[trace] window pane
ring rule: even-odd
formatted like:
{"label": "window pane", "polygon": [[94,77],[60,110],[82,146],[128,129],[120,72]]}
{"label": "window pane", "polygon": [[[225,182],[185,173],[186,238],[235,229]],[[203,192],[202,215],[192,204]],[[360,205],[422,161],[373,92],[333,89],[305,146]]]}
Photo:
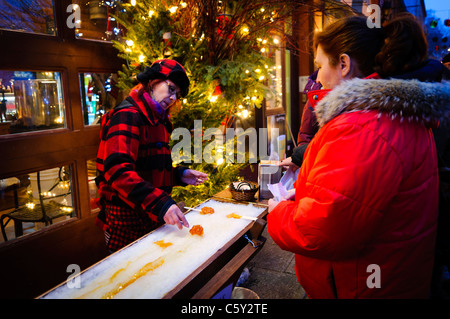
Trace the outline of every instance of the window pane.
{"label": "window pane", "polygon": [[7,178],[0,179],[0,208],[2,235],[0,242],[13,239],[39,230],[47,226],[75,217],[72,201],[72,173],[69,165],[35,172],[29,174]]}
{"label": "window pane", "polygon": [[90,203],[91,211],[95,213],[98,209],[97,204],[97,202],[99,198],[98,189],[95,182],[95,178],[98,176],[98,172],[96,166],[96,159],[92,159],[87,161],[88,180],[88,184],[90,196]]}
{"label": "window pane", "polygon": [[118,78],[117,74],[107,73],[82,73],[79,75],[80,81],[81,93],[83,108],[84,124],[87,125],[98,124],[98,119],[106,112],[118,104],[122,99],[122,92],[117,86]]}
{"label": "window pane", "polygon": [[74,21],[75,25],[76,38],[105,41],[110,41],[119,37],[123,36],[123,28],[116,21],[113,16],[116,12],[117,6],[116,1],[103,1],[81,0],[73,0],[74,10],[79,10],[79,20]]}
{"label": "window pane", "polygon": [[0,70],[0,118],[2,123],[0,123],[0,135],[51,129],[64,128],[65,124],[64,102],[62,92],[61,77],[58,72],[39,72],[17,71],[4,71]]}
{"label": "window pane", "polygon": [[269,139],[268,144],[269,150],[268,152],[270,160],[281,160],[285,158],[286,137],[285,122],[285,114],[277,114],[267,117],[268,138]]}
{"label": "window pane", "polygon": [[[282,107],[282,51],[279,49],[269,49],[271,50],[270,54],[274,63],[273,67],[270,69],[269,86],[272,92],[266,99],[266,108],[269,109]],[[276,43],[280,43],[280,38],[275,35],[274,40]]]}
{"label": "window pane", "polygon": [[55,35],[56,31],[54,13],[54,0],[39,0],[35,1],[25,0],[0,0],[0,29],[13,30],[23,32]]}

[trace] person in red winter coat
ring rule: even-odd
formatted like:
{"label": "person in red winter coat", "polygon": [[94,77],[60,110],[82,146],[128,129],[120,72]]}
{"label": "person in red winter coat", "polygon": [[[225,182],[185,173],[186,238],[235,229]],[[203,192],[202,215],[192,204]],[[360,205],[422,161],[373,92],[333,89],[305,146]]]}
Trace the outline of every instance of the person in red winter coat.
{"label": "person in red winter coat", "polygon": [[189,82],[185,69],[176,60],[162,59],[155,62],[137,76],[139,84],[133,88],[127,98],[102,118],[101,139],[97,157],[97,167],[99,174],[96,180],[99,190],[101,209],[96,225],[104,229],[108,251],[113,252],[127,245],[165,223],[175,225],[180,229],[189,225],[184,215],[170,196],[173,185],[199,185],[208,179],[205,173],[182,167],[173,167],[169,145],[170,135],[173,129],[169,116],[169,111],[176,101],[188,94]]}
{"label": "person in red winter coat", "polygon": [[[449,116],[450,86],[446,84],[420,82],[415,80],[387,79],[383,66],[377,68],[379,73],[374,73],[376,57],[390,41],[417,41],[410,52],[403,56],[400,63],[391,63],[396,69],[389,69],[390,75],[403,73],[424,62],[422,51],[426,52],[426,43],[416,29],[418,24],[409,17],[394,19],[390,25],[396,32],[386,34],[382,29],[368,28],[364,17],[346,17],[330,25],[314,37],[315,61],[319,69],[318,78],[324,89],[307,93],[314,108],[320,128],[308,146],[295,186],[295,199],[278,202],[269,199],[268,232],[281,248],[295,253],[296,269],[298,280],[310,298],[429,298],[437,225],[439,195],[438,163],[432,128]],[[405,52],[392,52],[382,63],[392,62],[391,58]]]}

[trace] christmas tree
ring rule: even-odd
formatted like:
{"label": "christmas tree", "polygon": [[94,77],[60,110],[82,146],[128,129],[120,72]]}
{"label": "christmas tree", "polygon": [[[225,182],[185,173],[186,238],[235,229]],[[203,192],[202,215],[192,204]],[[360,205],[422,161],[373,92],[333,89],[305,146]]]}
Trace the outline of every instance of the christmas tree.
{"label": "christmas tree", "polygon": [[[184,66],[191,81],[190,92],[171,113],[174,128],[187,128],[191,133],[193,138],[201,136],[206,128],[220,128],[224,138],[225,129],[231,126],[236,114],[248,114],[255,106],[260,107],[263,100],[273,94],[269,88],[273,63],[269,54],[279,47],[279,37],[283,38],[285,20],[292,12],[286,1],[264,1],[260,0],[222,1],[218,0],[196,1],[135,0],[128,3],[117,1],[118,9],[114,18],[125,30],[121,40],[113,41],[122,58],[127,62],[120,74],[119,86],[124,90],[129,90],[133,85],[135,75],[143,70],[143,67],[158,59],[167,58],[176,60]],[[184,155],[173,165],[180,164],[209,173],[209,181],[198,187],[190,186],[174,189],[172,196],[178,201],[184,201],[188,205],[196,205],[227,187],[231,182],[239,179],[239,172],[247,163],[227,162],[222,154],[235,153],[235,145],[223,143],[223,146],[212,149],[213,163],[193,161],[193,156]],[[194,129],[194,120],[201,120],[202,129]],[[202,141],[203,150],[212,141]]]}

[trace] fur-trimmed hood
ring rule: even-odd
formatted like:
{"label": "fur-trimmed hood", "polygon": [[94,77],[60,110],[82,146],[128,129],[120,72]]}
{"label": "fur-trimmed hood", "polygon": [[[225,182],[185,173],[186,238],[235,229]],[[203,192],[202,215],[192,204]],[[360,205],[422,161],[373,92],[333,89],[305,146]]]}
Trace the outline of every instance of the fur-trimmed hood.
{"label": "fur-trimmed hood", "polygon": [[439,121],[443,122],[450,120],[450,82],[438,83],[428,83],[415,80],[406,80],[392,79],[388,80],[376,79],[353,79],[344,82],[332,90],[316,105],[315,110],[318,122],[321,127],[340,114],[347,112],[376,110],[380,113],[386,113],[390,115],[394,118],[398,116],[405,120],[412,121],[419,121],[428,127],[434,126]]}

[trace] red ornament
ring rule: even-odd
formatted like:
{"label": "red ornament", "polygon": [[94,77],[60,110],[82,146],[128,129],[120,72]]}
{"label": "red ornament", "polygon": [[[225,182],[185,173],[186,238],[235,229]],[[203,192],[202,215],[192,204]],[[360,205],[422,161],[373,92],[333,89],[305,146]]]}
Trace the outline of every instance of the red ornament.
{"label": "red ornament", "polygon": [[238,24],[236,20],[234,26],[230,28],[229,24],[230,20],[228,16],[224,14],[220,14],[217,20],[217,34],[221,37],[225,37],[225,35],[228,39],[232,39],[236,31],[235,28]]}
{"label": "red ornament", "polygon": [[217,85],[215,88],[213,95],[214,96],[220,96],[222,93],[220,85]]}

